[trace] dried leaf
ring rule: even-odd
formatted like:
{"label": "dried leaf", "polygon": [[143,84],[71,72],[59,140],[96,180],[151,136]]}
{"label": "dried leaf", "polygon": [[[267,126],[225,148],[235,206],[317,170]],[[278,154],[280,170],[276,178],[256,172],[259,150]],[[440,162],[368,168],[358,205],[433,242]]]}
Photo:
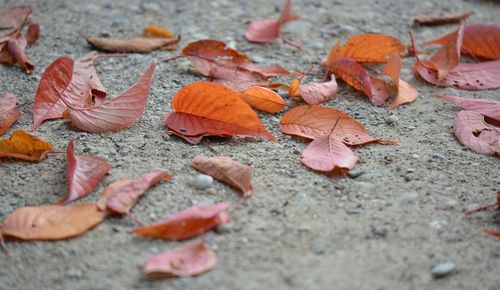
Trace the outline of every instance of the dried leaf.
{"label": "dried leaf", "polygon": [[27,45],[27,40],[24,36],[20,35],[19,37],[15,38],[10,38],[7,42],[6,48],[11,57],[14,64],[17,63],[27,72],[25,73],[31,74],[34,69],[34,65],[30,62],[26,56],[24,51]]}
{"label": "dried leaf", "polygon": [[104,176],[111,170],[112,166],[106,161],[98,157],[87,155],[74,156],[74,145],[73,143],[75,139],[71,139],[67,148],[67,176],[69,188],[65,198],[57,203],[61,204],[67,203],[81,198],[89,194],[99,183]]}
{"label": "dried leaf", "polygon": [[122,214],[128,214],[130,210],[137,202],[142,195],[151,187],[162,180],[170,180],[171,175],[163,171],[159,171],[155,172],[152,172],[136,179],[132,180],[118,181],[110,185],[106,188],[97,204],[98,208],[101,210],[107,209],[113,213]]}
{"label": "dried leaf", "polygon": [[72,206],[52,205],[45,205],[33,207],[25,207],[18,209],[7,217],[2,224],[2,235],[25,240],[59,240],[79,236],[98,224],[104,220],[104,213],[98,210],[95,204],[81,204]]}
{"label": "dried leaf", "polygon": [[[463,33],[463,39],[461,49],[462,53],[484,58],[489,59],[500,60],[500,25],[478,23],[474,24],[465,25]],[[454,36],[457,32],[456,31],[436,39],[425,42],[423,45],[446,45]]]}
{"label": "dried leaf", "polygon": [[256,72],[250,71],[241,67],[235,66],[217,66],[210,71],[210,75],[213,81],[217,83],[225,86],[239,92],[243,91],[253,86],[265,86],[269,84],[267,77],[260,73]]}
{"label": "dried leaf", "polygon": [[15,6],[0,12],[0,29],[10,29],[1,35],[0,33],[0,37],[10,35],[17,30],[21,30],[23,25],[31,19],[32,15],[32,11],[31,7],[27,6]]}
{"label": "dried leaf", "polygon": [[294,98],[298,98],[302,99],[307,103],[312,105],[316,105],[327,101],[336,95],[337,89],[337,84],[334,76],[332,76],[331,81],[327,82],[319,83],[315,83],[301,84],[299,80],[295,80],[290,86],[289,91],[289,95]]}
{"label": "dried leaf", "polygon": [[353,169],[358,160],[357,156],[339,138],[331,135],[325,134],[315,139],[302,151],[301,158],[301,162],[309,168],[320,171],[329,172],[337,168],[345,169]]}
{"label": "dried leaf", "polygon": [[0,158],[13,158],[25,160],[30,161],[39,161],[44,158],[47,153],[52,149],[52,145],[46,141],[37,137],[31,135],[21,130],[16,130],[18,131],[14,131],[10,138],[6,140],[0,140]]}
{"label": "dried leaf", "polygon": [[328,68],[332,66],[335,60],[341,58],[350,58],[357,62],[386,62],[386,55],[393,54],[400,54],[405,50],[405,46],[400,41],[393,37],[380,34],[360,34],[351,36],[345,44],[341,46],[337,43],[332,49],[326,59],[323,60],[323,65]]}
{"label": "dried leaf", "polygon": [[441,96],[440,98],[454,103],[464,109],[467,110],[478,112],[486,116],[496,120],[500,122],[500,102],[494,100],[484,99],[467,99],[454,96]]}
{"label": "dried leaf", "polygon": [[173,33],[168,30],[161,27],[152,25],[153,26],[146,26],[143,30],[143,36],[147,37],[158,38],[176,38],[176,37]]}
{"label": "dried leaf", "polygon": [[455,135],[460,142],[468,148],[478,153],[488,155],[500,155],[500,129],[492,125],[487,124],[484,120],[484,116],[480,113],[472,111],[467,111],[463,110],[458,112],[453,123],[453,128]]}
{"label": "dried leaf", "polygon": [[7,92],[0,96],[0,136],[4,134],[19,118],[22,115],[16,105],[17,101],[16,95]]}
{"label": "dried leaf", "polygon": [[393,86],[396,85],[396,96],[392,102],[388,106],[389,109],[393,109],[402,104],[413,102],[417,98],[418,94],[417,90],[412,86],[403,80],[399,79],[400,75],[400,71],[402,66],[401,57],[398,55],[387,55],[387,63],[384,69],[384,74],[390,77]]}
{"label": "dried leaf", "polygon": [[39,24],[33,23],[35,24],[30,24],[28,27],[28,29],[25,36],[27,41],[27,43],[28,45],[32,45],[38,40],[40,32],[40,28]]}
{"label": "dried leaf", "polygon": [[219,180],[223,181],[240,190],[246,198],[247,197],[253,194],[253,190],[251,182],[252,176],[252,167],[244,165],[231,159],[230,157],[224,156],[210,158],[197,155],[192,160],[191,164],[194,168]]}
{"label": "dried leaf", "polygon": [[280,95],[273,91],[267,88],[257,86],[253,86],[246,90],[242,93],[240,93],[240,97],[248,104],[252,107],[261,111],[272,113],[276,113],[282,110],[285,106],[285,102]]}
{"label": "dried leaf", "polygon": [[139,228],[133,231],[133,233],[144,237],[165,239],[168,240],[184,240],[201,234],[221,224],[228,223],[230,222],[230,216],[224,211],[229,207],[229,203],[220,203],[218,204],[192,207],[177,213],[167,219],[159,221],[151,225]]}
{"label": "dried leaf", "polygon": [[437,25],[454,23],[458,23],[467,18],[471,15],[475,13],[470,11],[469,12],[455,13],[433,14],[427,14],[416,16],[414,22],[420,25]]}
{"label": "dried leaf", "polygon": [[457,31],[453,35],[448,42],[448,43],[443,46],[433,55],[429,61],[429,63],[432,63],[432,69],[437,70],[438,79],[442,79],[452,70],[459,64],[460,60],[460,48],[462,44],[464,23],[462,23]]}
{"label": "dried leaf", "polygon": [[144,266],[144,273],[153,276],[163,276],[170,277],[174,276],[183,277],[198,275],[211,270],[216,265],[217,259],[216,254],[201,240],[182,245],[174,249],[150,256],[147,260]]}
{"label": "dried leaf", "polygon": [[[74,126],[84,131],[92,133],[97,133],[115,131],[129,127],[135,123],[144,112],[151,85],[152,77],[157,64],[152,64],[141,78],[133,85],[119,96],[90,108],[76,108],[72,106],[68,106],[68,116]],[[67,106],[69,104],[65,102]]]}
{"label": "dried leaf", "polygon": [[245,135],[263,137],[275,142],[276,138],[264,128],[257,115],[239,96],[237,93],[228,88],[217,84],[205,82],[195,82],[180,89],[173,98],[172,102],[172,106],[175,112],[167,114],[165,121],[166,126],[173,131],[188,138],[200,138],[204,136],[215,135],[222,136]]}
{"label": "dried leaf", "polygon": [[370,77],[367,73],[362,66],[352,59],[348,58],[336,58],[327,66],[327,70],[339,77],[348,84],[357,90],[361,91],[367,95],[371,101],[372,99],[372,90]]}
{"label": "dried leaf", "polygon": [[174,50],[176,49],[174,45],[179,42],[179,38],[158,38],[142,37],[138,37],[131,39],[100,38],[96,37],[87,37],[87,42],[94,47],[100,50],[121,53],[149,53],[156,50]]}

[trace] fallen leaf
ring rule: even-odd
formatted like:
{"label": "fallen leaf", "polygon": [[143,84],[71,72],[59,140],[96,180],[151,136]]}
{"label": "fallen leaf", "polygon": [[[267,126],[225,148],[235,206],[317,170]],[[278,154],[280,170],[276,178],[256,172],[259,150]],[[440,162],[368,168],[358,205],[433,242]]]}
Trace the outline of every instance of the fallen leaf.
{"label": "fallen leaf", "polygon": [[104,213],[98,210],[95,204],[81,204],[72,206],[52,205],[45,205],[33,207],[26,207],[20,208],[11,214],[3,221],[2,228],[2,235],[25,240],[59,240],[79,236],[98,224],[104,220]]}
{"label": "fallen leaf", "polygon": [[327,134],[325,134],[313,140],[301,153],[301,162],[308,167],[315,170],[327,172],[332,172],[335,168],[348,169],[353,169],[358,160],[357,156],[346,146],[340,138]]}
{"label": "fallen leaf", "polygon": [[192,207],[177,213],[167,219],[159,221],[151,225],[139,228],[133,231],[133,233],[144,237],[165,239],[168,240],[184,240],[201,234],[221,224],[228,223],[230,222],[230,216],[224,211],[229,208],[230,203],[219,203],[219,204],[199,206]]}
{"label": "fallen leaf", "polygon": [[277,39],[281,38],[287,43],[297,48],[301,49],[301,47],[285,38],[281,34],[281,26],[287,22],[298,18],[298,16],[292,14],[291,7],[292,3],[291,0],[286,0],[284,6],[281,11],[280,18],[278,19],[270,19],[256,20],[251,22],[247,28],[244,35],[247,40],[251,42],[262,43],[267,43],[272,42]]}
{"label": "fallen leaf", "polygon": [[[471,24],[465,25],[463,33],[463,39],[461,49],[462,53],[482,58],[500,60],[500,25],[478,23],[476,24]],[[456,31],[436,39],[423,43],[423,45],[445,45],[453,38],[456,33]]]}
{"label": "fallen leaf", "polygon": [[28,29],[25,36],[27,41],[28,46],[29,45],[33,45],[39,38],[40,32],[40,25],[35,23],[28,25]]}
{"label": "fallen leaf", "polygon": [[489,235],[494,236],[500,238],[500,232],[490,231],[492,230],[488,230],[484,229],[486,230],[481,230],[485,233]]}
{"label": "fallen leaf", "polygon": [[464,109],[467,110],[478,112],[486,116],[496,120],[500,122],[500,102],[494,100],[484,99],[467,99],[454,96],[441,96],[440,98],[454,103]]}
{"label": "fallen leaf", "polygon": [[267,77],[260,73],[256,72],[250,71],[241,67],[235,66],[218,66],[213,68],[210,72],[210,76],[213,82],[220,84],[229,88],[235,91],[241,92],[253,86],[265,86],[269,84]]}
{"label": "fallen leaf", "polygon": [[312,105],[316,105],[327,101],[336,95],[337,89],[337,84],[334,76],[332,76],[330,82],[301,84],[299,80],[294,80],[290,86],[289,91],[289,95],[294,98],[303,99],[307,103]]}
{"label": "fallen leaf", "polygon": [[495,209],[499,209],[500,207],[500,191],[498,191],[497,194],[496,199],[496,203],[486,205],[476,208],[469,210],[464,214],[468,215],[477,212],[486,210],[494,208]]}
{"label": "fallen leaf", "polygon": [[16,105],[17,101],[16,95],[7,92],[0,96],[0,136],[4,134],[19,118],[22,115]]}
{"label": "fallen leaf", "polygon": [[462,23],[457,31],[453,35],[450,39],[447,44],[443,45],[430,59],[428,62],[432,64],[432,69],[437,71],[438,79],[442,79],[452,70],[459,64],[460,60],[460,49],[462,44],[464,23]]}
{"label": "fallen leaf", "polygon": [[74,156],[74,139],[71,139],[67,148],[67,172],[68,186],[69,188],[65,198],[57,203],[60,204],[67,203],[81,198],[89,194],[99,183],[104,176],[111,170],[112,166],[106,161],[98,157],[87,155]]}
{"label": "fallen leaf", "polygon": [[478,153],[488,155],[500,155],[500,128],[487,124],[484,120],[484,116],[478,112],[461,110],[463,111],[458,112],[453,122],[453,128],[455,135],[460,142],[468,148]]}
{"label": "fallen leaf", "polygon": [[387,63],[384,69],[384,74],[390,77],[392,84],[396,86],[396,95],[394,99],[388,106],[389,109],[393,109],[402,104],[413,102],[417,98],[418,94],[417,90],[412,86],[408,83],[400,79],[400,71],[402,66],[401,57],[398,55],[387,55]]}
{"label": "fallen leaf", "polygon": [[152,64],[141,78],[133,85],[119,96],[90,108],[76,108],[66,102],[65,97],[61,97],[68,107],[68,118],[71,120],[72,124],[81,130],[92,133],[97,133],[115,131],[129,127],[135,123],[144,112],[148,96],[150,92],[151,83],[156,64]]}
{"label": "fallen leaf", "polygon": [[248,104],[252,107],[261,111],[272,113],[276,113],[282,110],[285,106],[285,102],[280,95],[273,91],[267,88],[256,86],[254,86],[249,88],[242,93],[240,93],[240,97]]}
{"label": "fallen leaf", "polygon": [[210,270],[216,265],[217,259],[216,254],[201,240],[182,245],[174,249],[150,256],[147,260],[144,266],[144,274],[152,276],[183,277],[192,276],[201,274]]}
{"label": "fallen leaf", "polygon": [[149,53],[156,50],[175,50],[175,44],[179,43],[179,38],[159,38],[139,37],[131,39],[100,38],[96,37],[87,37],[87,42],[94,47],[101,50],[119,53]]}
{"label": "fallen leaf", "polygon": [[143,36],[147,37],[160,38],[175,38],[176,36],[171,32],[170,31],[159,26],[152,25],[150,26],[146,26],[143,30]]}
{"label": "fallen leaf", "polygon": [[427,14],[416,16],[414,22],[420,25],[437,25],[454,23],[458,23],[467,18],[471,15],[475,13],[470,11],[469,12],[455,13],[433,14]]}
{"label": "fallen leaf", "polygon": [[349,58],[357,62],[386,62],[386,55],[393,54],[400,54],[405,50],[405,46],[400,41],[393,37],[380,34],[360,34],[356,35],[350,36],[346,43],[342,46],[338,43],[334,46],[327,57],[323,60],[322,64],[327,68],[331,67],[336,59],[343,58]]}
{"label": "fallen leaf", "polygon": [[20,159],[28,161],[39,161],[44,158],[47,153],[52,149],[52,145],[46,141],[37,137],[31,135],[21,130],[16,130],[18,131],[14,131],[10,138],[6,140],[0,140],[0,158],[13,158]]}
{"label": "fallen leaf", "polygon": [[336,109],[317,105],[303,105],[294,108],[286,113],[280,121],[280,128],[282,132],[286,134],[295,135],[311,139],[315,139],[326,135],[330,135],[334,138],[340,140],[347,145],[353,146],[376,142],[384,144],[395,144],[395,141],[384,141],[372,138],[360,123],[345,113]]}
{"label": "fallen leaf", "polygon": [[84,56],[73,62],[70,58],[64,57],[58,59],[51,64],[42,75],[35,97],[33,113],[33,117],[34,123],[31,129],[34,131],[46,120],[62,118],[67,109],[65,102],[77,107],[87,107],[92,105],[92,97],[96,96],[98,101],[104,99],[106,93],[93,64],[99,54],[92,52]]}
{"label": "fallen leaf", "polygon": [[372,100],[372,93],[371,80],[369,75],[362,66],[352,59],[348,58],[336,58],[326,67],[328,71],[339,77],[348,84],[357,90],[361,91],[367,95],[370,100]]}
{"label": "fallen leaf", "polygon": [[252,167],[244,165],[226,156],[214,157],[209,158],[198,155],[191,160],[191,165],[196,169],[217,179],[225,182],[238,189],[242,192],[244,197],[252,196],[253,190],[251,182],[252,176]]}
{"label": "fallen leaf", "polygon": [[118,181],[110,185],[106,188],[97,204],[98,208],[101,210],[107,209],[113,213],[122,214],[129,214],[130,210],[137,202],[142,195],[151,187],[162,180],[169,180],[172,176],[164,171],[158,171],[156,172],[152,172],[141,177],[132,180]]}
{"label": "fallen leaf", "polygon": [[240,97],[237,93],[228,88],[218,84],[200,81],[188,85],[180,89],[173,98],[172,102],[172,106],[175,111],[167,114],[165,121],[167,128],[182,136],[189,142],[190,138],[200,139],[204,136],[211,136],[209,135],[222,136],[245,135],[266,138],[274,142],[276,138],[264,128],[257,115]]}
{"label": "fallen leaf", "polygon": [[0,12],[0,29],[4,29],[8,30],[4,33],[0,33],[0,37],[9,35],[18,30],[27,22],[31,19],[32,15],[32,11],[31,7],[27,6],[15,6]]}

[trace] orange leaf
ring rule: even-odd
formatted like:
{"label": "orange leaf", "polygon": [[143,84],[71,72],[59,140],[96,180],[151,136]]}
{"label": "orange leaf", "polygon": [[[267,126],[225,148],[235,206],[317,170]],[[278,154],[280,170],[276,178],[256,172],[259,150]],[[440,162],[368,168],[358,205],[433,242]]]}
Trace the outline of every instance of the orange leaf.
{"label": "orange leaf", "polygon": [[240,93],[240,97],[248,104],[252,107],[259,110],[271,113],[275,113],[281,111],[285,106],[285,102],[280,95],[273,91],[267,88],[257,86],[253,86],[246,90],[242,93]]}
{"label": "orange leaf", "polygon": [[244,165],[231,159],[230,157],[222,156],[209,158],[198,155],[192,159],[191,165],[198,170],[217,179],[225,182],[240,190],[246,198],[252,194],[253,189],[251,184],[252,174],[252,167]]}
{"label": "orange leaf", "polygon": [[400,79],[399,78],[402,65],[401,58],[399,55],[387,55],[387,63],[383,73],[390,77],[392,81],[392,86],[396,86],[397,93],[394,99],[388,106],[389,109],[393,109],[398,106],[402,104],[409,103],[414,101],[418,95],[418,93],[416,89],[408,83]]}
{"label": "orange leaf", "polygon": [[95,204],[81,204],[72,206],[52,205],[45,205],[33,207],[25,207],[18,209],[7,217],[2,224],[2,236],[9,236],[25,240],[56,240],[74,237],[84,233],[104,220],[104,213],[98,210]]}
{"label": "orange leaf", "polygon": [[345,44],[341,47],[338,43],[334,46],[325,60],[323,60],[323,66],[330,67],[335,59],[346,57],[354,60],[358,62],[386,62],[385,56],[389,54],[399,54],[405,50],[405,46],[400,41],[393,37],[380,34],[360,34],[351,36]]}
{"label": "orange leaf", "polygon": [[437,71],[438,79],[442,80],[449,72],[459,64],[460,60],[460,51],[462,43],[463,36],[464,24],[462,23],[459,28],[452,36],[447,43],[443,46],[431,57],[430,61],[432,64],[432,68]]}
{"label": "orange leaf", "polygon": [[18,131],[14,131],[10,138],[6,140],[0,140],[0,158],[10,157],[29,161],[39,161],[44,158],[47,153],[52,149],[52,145],[46,141],[39,138],[31,135],[21,130],[16,130]]}
{"label": "orange leaf", "polygon": [[192,207],[177,213],[167,219],[159,221],[151,225],[139,228],[133,231],[134,234],[151,238],[157,238],[171,240],[184,240],[202,234],[206,231],[212,229],[220,224],[229,223],[230,221],[230,216],[224,211],[229,207],[229,203],[220,203],[218,204]]}
{"label": "orange leaf", "polygon": [[143,30],[143,36],[149,37],[166,38],[175,38],[176,36],[172,33],[166,29],[163,28],[159,26],[153,26],[155,25],[151,26],[146,26]]}
{"label": "orange leaf", "polygon": [[167,127],[178,134],[183,136],[199,138],[204,136],[213,135],[225,136],[242,135],[247,135],[261,137],[274,141],[277,139],[267,131],[260,121],[256,113],[242,100],[238,94],[230,89],[218,84],[200,81],[188,85],[180,89],[173,98],[172,102],[172,106],[175,112],[167,114],[165,121]]}
{"label": "orange leaf", "polygon": [[473,12],[464,12],[462,13],[456,13],[434,14],[430,14],[420,15],[416,17],[415,18],[415,23],[422,25],[437,25],[444,24],[457,23],[463,20],[464,20],[471,15],[475,13]]}
{"label": "orange leaf", "polygon": [[1,96],[0,97],[0,136],[4,134],[19,118],[21,114],[19,110],[16,105],[17,100],[16,95],[8,92]]}
{"label": "orange leaf", "polygon": [[372,90],[370,77],[367,73],[362,66],[352,59],[348,58],[337,58],[328,65],[327,69],[357,90],[361,91],[367,95],[371,101],[372,98]]}

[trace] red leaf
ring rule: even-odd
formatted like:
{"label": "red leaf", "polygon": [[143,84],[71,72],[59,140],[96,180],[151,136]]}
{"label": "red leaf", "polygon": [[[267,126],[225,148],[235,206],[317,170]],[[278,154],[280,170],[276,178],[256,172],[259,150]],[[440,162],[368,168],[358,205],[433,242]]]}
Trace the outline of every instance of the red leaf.
{"label": "red leaf", "polygon": [[209,158],[198,155],[191,160],[191,165],[198,170],[217,179],[225,182],[240,190],[246,198],[247,197],[253,194],[253,190],[251,182],[252,178],[252,167],[244,165],[231,159],[230,157],[222,156]]}
{"label": "red leaf", "polygon": [[28,74],[32,73],[34,69],[34,65],[30,62],[26,56],[24,51],[27,45],[27,41],[24,36],[20,35],[19,37],[15,38],[10,38],[7,42],[7,49],[14,63],[18,63]]}
{"label": "red leaf", "polygon": [[358,160],[357,156],[337,137],[325,134],[315,139],[302,151],[301,157],[301,162],[308,167],[320,171],[329,172],[334,170],[336,168],[344,168],[351,169],[354,167]]}
{"label": "red leaf", "polygon": [[367,95],[371,101],[372,98],[372,90],[370,77],[363,67],[355,61],[349,58],[345,58],[341,57],[334,60],[326,69],[331,72],[353,87],[357,90],[361,91]]}
{"label": "red leaf", "polygon": [[152,77],[157,64],[152,64],[143,76],[132,86],[126,91],[119,96],[95,106],[91,108],[76,108],[71,105],[68,109],[68,116],[74,126],[84,131],[92,133],[96,133],[121,130],[128,127],[135,123],[144,112],[151,85]]}
{"label": "red leaf", "polygon": [[486,116],[494,119],[500,122],[500,102],[494,100],[484,99],[466,99],[458,97],[452,96],[442,96],[439,98],[450,101],[454,103],[464,109],[467,110],[478,112]]}
{"label": "red leaf", "polygon": [[172,250],[166,251],[149,257],[146,262],[144,268],[144,273],[148,275],[157,276],[165,276],[169,277],[173,276],[184,277],[197,275],[209,271],[216,265],[217,259],[216,254],[201,240],[182,245]]}
{"label": "red leaf", "polygon": [[130,210],[137,202],[142,195],[151,187],[162,180],[168,180],[172,177],[167,172],[161,171],[156,172],[152,172],[136,179],[132,180],[128,180],[122,185],[109,191],[107,189],[111,186],[117,183],[116,182],[107,187],[97,204],[99,209],[102,210],[107,209],[114,213],[121,214],[128,214]]}
{"label": "red leaf", "polygon": [[484,116],[480,113],[472,111],[467,111],[463,110],[458,112],[453,123],[453,128],[455,135],[460,142],[467,147],[480,154],[493,155],[500,155],[500,129],[488,124],[484,120]]}
{"label": "red leaf", "polygon": [[38,39],[39,38],[40,28],[39,24],[35,24],[30,24],[28,28],[27,32],[25,36],[27,40],[27,44],[30,45],[34,44]]}
{"label": "red leaf", "polygon": [[431,58],[429,62],[432,63],[433,69],[437,71],[438,79],[442,79],[452,70],[459,64],[460,58],[460,50],[462,43],[463,36],[464,24],[462,23],[459,28],[452,36],[447,43],[438,50]]}
{"label": "red leaf", "polygon": [[221,224],[228,223],[230,222],[230,216],[224,211],[229,207],[229,203],[220,203],[218,204],[192,207],[172,215],[169,219],[159,221],[151,225],[139,228],[133,231],[133,233],[144,237],[165,239],[170,240],[184,240],[201,234]]}
{"label": "red leaf", "polygon": [[66,197],[57,203],[60,204],[67,203],[82,198],[91,192],[106,174],[110,171],[112,167],[109,163],[102,159],[94,156],[87,155],[75,156],[74,153],[74,147],[73,143],[75,139],[71,139],[67,148],[67,176],[69,188]]}
{"label": "red leaf", "polygon": [[218,66],[211,69],[209,74],[213,79],[214,82],[221,84],[232,89],[236,91],[243,91],[253,86],[266,86],[269,82],[267,81],[267,77],[260,73],[256,72],[250,71],[241,67],[233,66]]}
{"label": "red leaf", "polygon": [[16,105],[17,100],[15,95],[8,92],[1,96],[0,97],[0,136],[4,134],[19,118],[21,114]]}

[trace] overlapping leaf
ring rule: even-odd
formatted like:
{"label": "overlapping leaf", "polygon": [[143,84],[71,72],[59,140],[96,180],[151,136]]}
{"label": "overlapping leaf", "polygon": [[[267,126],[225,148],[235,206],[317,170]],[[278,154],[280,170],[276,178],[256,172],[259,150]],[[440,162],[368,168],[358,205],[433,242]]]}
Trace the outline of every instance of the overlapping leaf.
{"label": "overlapping leaf", "polygon": [[455,135],[460,142],[467,147],[478,153],[488,155],[500,155],[500,129],[485,122],[483,114],[473,111],[467,111],[463,110],[458,112],[453,122],[453,128]]}
{"label": "overlapping leaf", "polygon": [[230,222],[230,216],[224,211],[229,207],[229,203],[220,203],[218,204],[201,206],[197,206],[184,210],[173,215],[168,219],[159,221],[151,225],[139,228],[133,231],[133,233],[144,237],[165,239],[168,240],[184,240],[201,234],[221,224],[228,223]]}
{"label": "overlapping leaf", "polygon": [[285,106],[285,102],[281,96],[275,92],[267,88],[257,86],[253,86],[244,91],[245,92],[240,93],[240,97],[248,104],[252,107],[261,111],[272,113],[276,113],[282,110]]}
{"label": "overlapping leaf", "polygon": [[387,55],[387,63],[383,73],[388,76],[389,76],[392,82],[392,85],[396,87],[396,94],[393,100],[388,106],[389,109],[393,109],[402,104],[413,102],[417,98],[418,94],[417,90],[412,86],[408,83],[400,79],[400,71],[402,66],[401,59],[400,55]]}
{"label": "overlapping leaf", "polygon": [[52,145],[48,142],[35,136],[33,136],[21,130],[16,130],[18,131],[14,131],[10,138],[5,140],[0,140],[0,158],[12,158],[24,160],[29,161],[39,161],[44,158],[47,153],[52,149]]}
{"label": "overlapping leaf", "polygon": [[352,169],[358,161],[358,157],[343,143],[342,139],[337,138],[333,135],[329,134],[325,134],[313,140],[301,153],[301,162],[308,167],[315,170],[327,172],[333,171],[334,169],[339,168]]}
{"label": "overlapping leaf", "polygon": [[7,92],[0,97],[0,136],[4,134],[19,118],[21,114],[19,110],[16,105],[17,101],[16,95]]}
{"label": "overlapping leaf", "polygon": [[363,67],[358,63],[352,59],[348,58],[337,58],[329,63],[326,69],[330,72],[339,77],[348,84],[357,90],[361,91],[367,95],[370,100],[372,99],[372,89],[370,77]]}
{"label": "overlapping leaf", "polygon": [[316,105],[327,101],[336,95],[337,89],[337,84],[334,76],[332,76],[330,81],[321,83],[313,83],[301,84],[299,79],[293,81],[289,88],[289,95],[294,98],[303,100],[307,103],[312,105]]}
{"label": "overlapping leaf", "polygon": [[494,119],[500,122],[500,102],[494,100],[486,99],[467,99],[454,96],[441,96],[440,98],[454,103],[464,109],[467,110],[478,112],[486,116]]}

